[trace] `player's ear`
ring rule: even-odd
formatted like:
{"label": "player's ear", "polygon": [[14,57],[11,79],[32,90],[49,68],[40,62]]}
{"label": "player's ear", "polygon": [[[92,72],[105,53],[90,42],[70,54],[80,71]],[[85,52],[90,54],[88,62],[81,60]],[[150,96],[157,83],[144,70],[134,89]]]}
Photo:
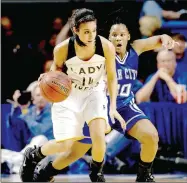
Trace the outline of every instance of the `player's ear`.
{"label": "player's ear", "polygon": [[129,41],[131,37],[129,33],[128,35],[128,39]]}
{"label": "player's ear", "polygon": [[78,31],[74,26],[73,28],[73,32],[77,34],[78,32]]}

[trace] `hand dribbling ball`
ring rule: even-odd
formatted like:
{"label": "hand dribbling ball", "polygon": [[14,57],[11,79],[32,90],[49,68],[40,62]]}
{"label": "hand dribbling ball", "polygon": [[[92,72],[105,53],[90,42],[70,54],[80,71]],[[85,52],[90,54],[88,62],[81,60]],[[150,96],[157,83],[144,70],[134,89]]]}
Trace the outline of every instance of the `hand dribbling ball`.
{"label": "hand dribbling ball", "polygon": [[44,75],[39,82],[39,85],[42,96],[48,101],[53,103],[58,102],[64,101],[69,95],[71,91],[71,84],[72,84],[71,80],[65,73],[58,71],[51,71],[49,72],[44,74]]}

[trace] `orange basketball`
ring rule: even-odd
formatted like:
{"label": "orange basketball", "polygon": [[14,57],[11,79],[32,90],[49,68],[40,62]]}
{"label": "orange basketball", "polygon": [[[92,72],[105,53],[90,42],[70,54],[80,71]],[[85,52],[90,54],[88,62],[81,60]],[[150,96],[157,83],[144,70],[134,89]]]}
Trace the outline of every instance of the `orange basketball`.
{"label": "orange basketball", "polygon": [[43,97],[47,100],[51,102],[60,102],[65,100],[69,95],[71,91],[71,80],[67,75],[62,72],[58,71],[53,71],[46,73],[42,78],[39,83],[41,93]]}

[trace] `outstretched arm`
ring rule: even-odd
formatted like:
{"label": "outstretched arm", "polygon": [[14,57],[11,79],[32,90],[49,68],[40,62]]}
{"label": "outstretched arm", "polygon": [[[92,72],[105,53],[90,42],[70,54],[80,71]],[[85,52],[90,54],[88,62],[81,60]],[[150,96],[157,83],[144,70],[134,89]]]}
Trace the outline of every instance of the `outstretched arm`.
{"label": "outstretched arm", "polygon": [[162,35],[154,36],[153,36],[149,38],[145,39],[143,39],[135,40],[132,45],[132,46],[139,55],[143,52],[156,49],[162,47],[162,46],[167,49],[170,49],[174,47],[175,41],[169,36],[165,34]]}

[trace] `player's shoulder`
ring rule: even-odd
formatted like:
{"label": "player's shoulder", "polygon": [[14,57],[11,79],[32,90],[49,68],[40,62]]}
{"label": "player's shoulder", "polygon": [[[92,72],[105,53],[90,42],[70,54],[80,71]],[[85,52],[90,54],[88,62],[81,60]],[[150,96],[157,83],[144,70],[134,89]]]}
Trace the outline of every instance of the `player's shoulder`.
{"label": "player's shoulder", "polygon": [[112,43],[107,39],[102,36],[98,35],[101,41],[103,48],[104,52],[107,51],[114,49],[115,51],[115,49]]}
{"label": "player's shoulder", "polygon": [[56,45],[54,49],[54,53],[59,53],[57,52],[66,53],[68,51],[68,47],[70,38],[67,39]]}

